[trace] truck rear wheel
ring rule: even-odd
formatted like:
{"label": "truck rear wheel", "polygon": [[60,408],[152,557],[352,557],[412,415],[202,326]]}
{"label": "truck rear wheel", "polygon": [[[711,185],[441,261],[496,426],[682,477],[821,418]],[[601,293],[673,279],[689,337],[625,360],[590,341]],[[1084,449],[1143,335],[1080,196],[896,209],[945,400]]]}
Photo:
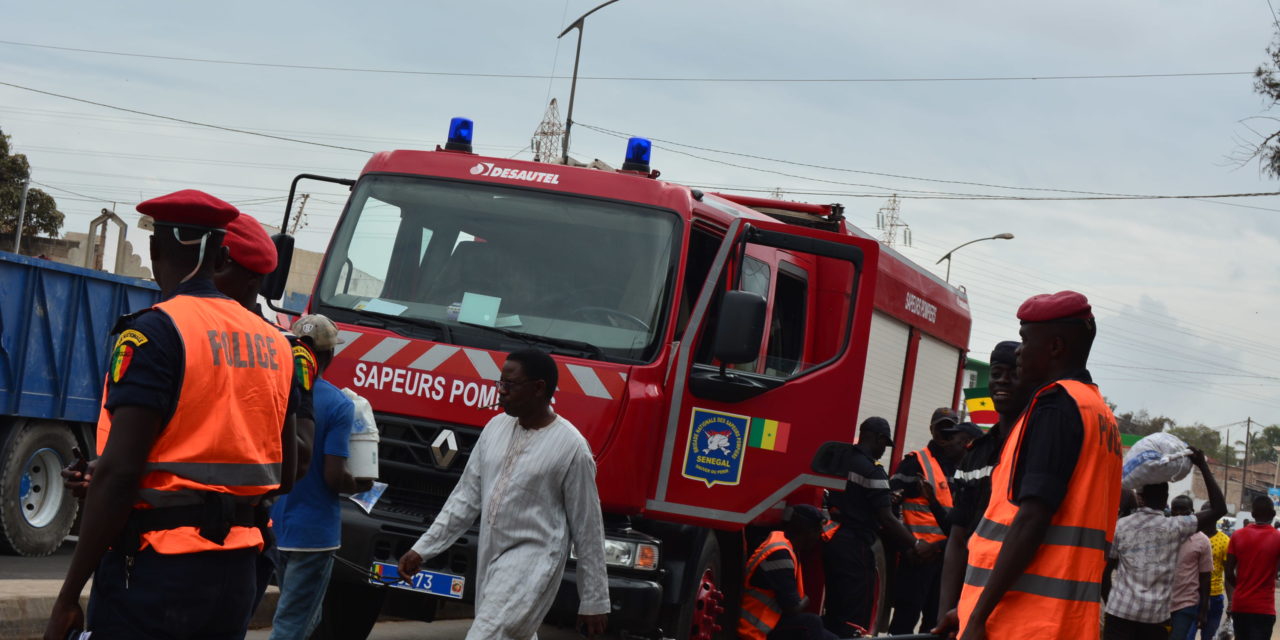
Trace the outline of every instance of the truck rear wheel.
{"label": "truck rear wheel", "polygon": [[726,600],[726,576],[717,537],[713,534],[708,534],[697,560],[696,582],[691,586],[688,597],[680,610],[675,629],[679,640],[710,640],[732,638],[736,637],[736,621],[729,620],[725,610],[732,608]]}
{"label": "truck rear wheel", "polygon": [[0,552],[32,557],[46,556],[58,549],[74,523],[78,508],[77,501],[64,487],[60,471],[73,457],[71,450],[76,444],[74,437],[63,424],[34,422],[23,423],[10,438],[8,445],[0,454]]}

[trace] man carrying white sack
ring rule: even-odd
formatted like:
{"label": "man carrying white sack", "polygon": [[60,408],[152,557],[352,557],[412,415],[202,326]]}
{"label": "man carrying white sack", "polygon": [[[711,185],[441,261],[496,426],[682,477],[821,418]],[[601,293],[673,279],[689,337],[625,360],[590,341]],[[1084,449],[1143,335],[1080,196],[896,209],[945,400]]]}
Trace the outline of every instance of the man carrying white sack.
{"label": "man carrying white sack", "polygon": [[481,433],[462,476],[434,523],[398,562],[400,576],[412,576],[420,570],[423,561],[444,551],[481,516],[474,621],[467,635],[467,640],[531,640],[553,603],[572,544],[576,554],[576,575],[580,601],[579,624],[590,638],[604,632],[610,607],[605,566],[603,525],[595,479],[595,464],[588,444],[577,428],[553,411],[550,404],[559,378],[555,361],[542,351],[527,349],[509,354],[497,385],[503,413],[490,420]]}
{"label": "man carrying white sack", "polygon": [[1209,507],[1193,515],[1165,517],[1164,512],[1168,498],[1168,482],[1143,485],[1139,492],[1142,504],[1135,512],[1118,521],[1104,576],[1103,593],[1106,603],[1103,640],[1127,640],[1164,639],[1169,637],[1167,626],[1172,614],[1170,602],[1178,550],[1184,540],[1224,515],[1227,510],[1223,493],[1218,486],[1202,452],[1193,448],[1190,461],[1201,472],[1209,497]]}

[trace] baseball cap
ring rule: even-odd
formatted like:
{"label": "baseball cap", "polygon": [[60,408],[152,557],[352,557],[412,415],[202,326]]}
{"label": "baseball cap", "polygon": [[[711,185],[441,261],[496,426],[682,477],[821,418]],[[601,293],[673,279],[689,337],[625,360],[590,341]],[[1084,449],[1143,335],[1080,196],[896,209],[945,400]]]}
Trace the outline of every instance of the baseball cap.
{"label": "baseball cap", "polygon": [[977,426],[971,422],[962,422],[957,426],[955,430],[967,434],[973,438],[976,439],[983,436],[984,432]]}
{"label": "baseball cap", "polygon": [[345,342],[339,337],[337,328],[330,319],[323,315],[317,314],[309,314],[301,317],[291,326],[291,332],[300,337],[310,337],[318,350],[325,351],[331,350],[336,346]]}
{"label": "baseball cap", "polygon": [[952,432],[958,430],[957,426],[960,422],[959,417],[956,411],[947,407],[940,407],[934,411],[930,420],[930,426],[936,426],[940,432]]}
{"label": "baseball cap", "polygon": [[860,426],[860,433],[867,434],[880,435],[892,440],[892,435],[889,423],[883,418],[873,416],[865,420]]}

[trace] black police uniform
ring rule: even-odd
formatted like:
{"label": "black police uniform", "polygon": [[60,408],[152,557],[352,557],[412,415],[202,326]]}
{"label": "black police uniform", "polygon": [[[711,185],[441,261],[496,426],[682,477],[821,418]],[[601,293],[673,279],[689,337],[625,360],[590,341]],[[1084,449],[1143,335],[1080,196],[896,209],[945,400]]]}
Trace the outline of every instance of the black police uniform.
{"label": "black police uniform", "polygon": [[1005,427],[998,423],[988,429],[986,433],[972,442],[958,466],[951,482],[954,507],[951,512],[950,524],[964,527],[971,534],[977,526],[990,500],[991,488],[991,475],[999,459],[1005,435]]}
{"label": "black police uniform", "polygon": [[[900,556],[891,587],[894,612],[888,629],[890,634],[911,634],[923,618],[922,626],[926,631],[936,625],[943,556],[939,554],[930,560],[922,563],[910,563]],[[891,490],[901,490],[905,498],[917,498],[922,495],[916,479],[926,477],[918,456],[913,452],[904,457],[890,481]],[[952,481],[957,465],[943,458],[935,442],[931,441],[927,447],[940,466],[944,476],[951,485],[954,505],[954,485]],[[952,520],[951,512],[941,505],[931,501],[930,506],[931,513],[943,532],[949,533]]]}
{"label": "black police uniform", "polygon": [[845,492],[831,495],[831,505],[836,519],[842,526],[823,549],[826,578],[826,601],[824,623],[829,630],[840,636],[849,637],[851,629],[848,622],[866,629],[870,626],[876,582],[876,567],[872,549],[879,527],[874,516],[879,509],[891,507],[890,482],[884,468],[858,447],[853,446]]}
{"label": "black police uniform", "polygon": [[[168,638],[198,630],[201,638],[242,638],[248,620],[236,615],[214,615],[193,619],[191,612],[251,612],[258,586],[252,569],[259,553],[254,549],[170,555],[161,559],[150,549],[127,556],[124,549],[112,549],[104,555],[95,573],[86,624],[96,638]],[[115,335],[131,329],[147,339],[134,346],[131,359],[115,381],[108,377],[104,407],[110,412],[121,406],[136,406],[156,410],[168,421],[176,410],[185,370],[184,346],[170,316],[149,309],[121,317],[113,331]],[[211,298],[225,298],[209,279],[195,278],[177,286],[172,294]],[[310,393],[303,389],[296,372],[286,411],[295,415],[311,415]]]}

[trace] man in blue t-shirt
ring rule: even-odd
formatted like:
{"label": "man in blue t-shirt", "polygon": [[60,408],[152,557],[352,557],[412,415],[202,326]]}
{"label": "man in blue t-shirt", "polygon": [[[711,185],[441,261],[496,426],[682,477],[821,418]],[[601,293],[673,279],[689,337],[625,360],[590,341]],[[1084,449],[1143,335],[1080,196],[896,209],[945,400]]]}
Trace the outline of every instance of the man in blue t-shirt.
{"label": "man in blue t-shirt", "polygon": [[[346,470],[349,439],[354,426],[354,404],[339,389],[322,379],[316,379],[312,390],[315,428],[312,462],[307,473],[288,494],[277,500],[271,512],[280,558],[277,568],[277,577],[281,593],[274,616],[271,640],[306,640],[319,622],[321,607],[333,564],[334,551],[340,547],[340,511],[339,494],[369,490],[373,479],[355,479]],[[311,347],[315,354],[318,370],[321,374],[332,360],[334,347],[342,342],[333,323],[323,315],[305,315],[296,322],[291,331]]]}

